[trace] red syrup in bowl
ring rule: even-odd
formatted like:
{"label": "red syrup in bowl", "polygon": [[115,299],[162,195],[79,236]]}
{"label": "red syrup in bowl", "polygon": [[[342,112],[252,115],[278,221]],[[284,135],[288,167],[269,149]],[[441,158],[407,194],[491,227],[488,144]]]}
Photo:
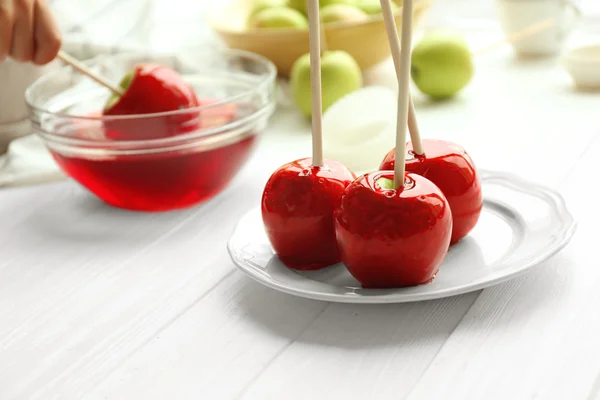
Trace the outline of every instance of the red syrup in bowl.
{"label": "red syrup in bowl", "polygon": [[[197,145],[191,144],[184,149],[158,151],[153,153],[120,155],[101,155],[73,154],[69,151],[62,152],[50,147],[51,154],[64,172],[105,202],[116,207],[130,210],[151,212],[166,211],[190,207],[213,197],[226,187],[249,158],[257,140],[257,132],[249,131],[207,148],[205,142],[209,138],[199,139]],[[199,119],[200,128],[224,125],[237,117],[234,112],[217,115],[210,115]],[[110,137],[110,132],[105,128],[104,137]],[[90,132],[82,132],[82,136],[89,136]],[[226,136],[228,132],[222,132],[218,136]],[[107,144],[119,142],[108,140]]]}

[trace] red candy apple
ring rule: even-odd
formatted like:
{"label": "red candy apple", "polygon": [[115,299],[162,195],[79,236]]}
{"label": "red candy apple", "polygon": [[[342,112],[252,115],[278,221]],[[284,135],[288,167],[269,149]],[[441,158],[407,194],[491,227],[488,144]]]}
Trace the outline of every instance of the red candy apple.
{"label": "red candy apple", "polygon": [[[171,69],[163,66],[151,64],[145,64],[138,66],[124,77],[119,85],[125,90],[121,96],[114,94],[108,101],[103,112],[104,116],[121,116],[162,113],[196,107],[200,104],[193,90],[182,78],[178,73]],[[176,115],[129,119],[115,119],[107,120],[105,124],[107,137],[119,140],[131,140],[164,138],[192,131],[199,128],[198,113],[190,111]]]}
{"label": "red candy apple", "polygon": [[452,231],[452,215],[447,201],[440,189],[429,180],[416,174],[406,173],[404,186],[396,190],[393,185],[394,171],[378,171],[361,176],[348,186],[334,215],[337,240],[342,260],[348,270],[361,284],[364,288],[389,288],[413,286],[428,283],[434,279],[448,250]]}
{"label": "red candy apple", "polygon": [[339,262],[340,257],[336,242],[333,219],[333,211],[339,205],[342,194],[348,185],[355,179],[355,175],[339,162],[325,160],[322,167],[312,166],[312,158],[305,158],[283,165],[272,174],[265,187],[262,197],[262,217],[268,237],[275,252],[283,263],[290,268],[301,270],[314,270],[323,268]]}
{"label": "red candy apple", "polygon": [[[424,153],[422,156],[414,155],[411,141],[407,145],[407,151],[413,156],[406,159],[406,171],[418,174],[430,180],[441,189],[449,203],[453,218],[453,228],[451,244],[455,244],[468,234],[474,227],[479,219],[483,203],[481,185],[476,168],[471,158],[462,147],[447,141],[426,139],[422,141]],[[393,170],[395,162],[394,148],[385,157],[380,167],[381,170]]]}

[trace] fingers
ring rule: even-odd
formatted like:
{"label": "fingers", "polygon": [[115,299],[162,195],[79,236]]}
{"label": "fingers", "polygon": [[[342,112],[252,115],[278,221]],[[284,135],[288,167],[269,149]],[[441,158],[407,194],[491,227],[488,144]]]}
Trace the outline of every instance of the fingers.
{"label": "fingers", "polygon": [[38,65],[43,65],[53,61],[60,49],[62,42],[62,38],[59,27],[54,18],[45,0],[35,0],[34,13],[34,44],[32,61]]}
{"label": "fingers", "polygon": [[12,0],[0,0],[0,62],[4,60],[9,54],[11,49],[15,12]]}
{"label": "fingers", "polygon": [[34,0],[13,0],[13,6],[15,10],[15,18],[12,36],[12,44],[10,52],[10,56],[17,61],[26,62],[32,61],[34,52]]}

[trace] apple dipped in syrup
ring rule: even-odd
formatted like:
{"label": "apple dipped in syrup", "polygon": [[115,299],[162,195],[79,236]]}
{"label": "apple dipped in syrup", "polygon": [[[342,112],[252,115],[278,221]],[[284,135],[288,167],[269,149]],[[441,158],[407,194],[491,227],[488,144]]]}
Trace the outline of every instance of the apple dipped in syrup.
{"label": "apple dipped in syrup", "polygon": [[[453,228],[451,244],[455,244],[468,235],[477,224],[482,210],[483,202],[481,183],[474,162],[463,147],[448,141],[424,139],[418,154],[413,147],[414,142],[407,143],[407,151],[410,156],[406,161],[406,170],[420,175],[430,180],[438,186],[444,194],[449,203],[453,218]],[[380,170],[394,170],[396,156],[393,148],[385,157],[380,166]]]}
{"label": "apple dipped in syrup", "polygon": [[[152,64],[143,64],[137,66],[123,77],[119,86],[124,90],[122,95],[114,93],[108,100],[103,111],[103,116],[130,116],[144,114],[154,114],[181,110],[197,107],[200,103],[194,91],[177,72],[164,66]],[[198,112],[189,111],[166,116],[158,116],[154,118],[127,118],[107,119],[105,125],[107,137],[111,139],[124,140],[156,139],[168,137],[192,131],[199,127]]]}
{"label": "apple dipped in syrup", "polygon": [[285,164],[274,172],[267,182],[262,195],[261,214],[267,236],[276,254],[283,263],[290,268],[300,270],[316,270],[338,263],[340,256],[337,246],[333,217],[334,210],[339,206],[344,189],[355,179],[355,175],[339,162],[323,160],[322,135],[322,114],[319,16],[317,0],[309,0],[309,18],[312,112],[312,157],[298,160]]}
{"label": "apple dipped in syrup", "polygon": [[423,176],[405,171],[406,132],[408,128],[410,103],[409,86],[410,50],[413,0],[405,0],[404,5],[401,46],[398,40],[390,0],[380,0],[394,60],[397,65],[399,89],[396,135],[396,162],[394,171],[378,171],[364,175],[348,186],[334,215],[337,241],[342,259],[348,271],[366,288],[394,288],[420,285],[431,282],[436,276],[449,248],[452,230],[452,215],[447,199],[437,186]]}

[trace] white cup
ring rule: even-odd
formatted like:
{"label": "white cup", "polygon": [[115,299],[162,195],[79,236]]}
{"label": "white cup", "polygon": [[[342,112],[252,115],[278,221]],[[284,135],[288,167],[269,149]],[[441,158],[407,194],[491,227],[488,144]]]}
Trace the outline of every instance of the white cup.
{"label": "white cup", "polygon": [[497,0],[497,6],[501,25],[507,38],[519,33],[538,23],[549,20],[556,21],[553,25],[544,30],[515,41],[511,44],[518,55],[527,56],[533,56],[554,55],[559,53],[566,39],[574,27],[581,14],[579,8],[570,0]]}

